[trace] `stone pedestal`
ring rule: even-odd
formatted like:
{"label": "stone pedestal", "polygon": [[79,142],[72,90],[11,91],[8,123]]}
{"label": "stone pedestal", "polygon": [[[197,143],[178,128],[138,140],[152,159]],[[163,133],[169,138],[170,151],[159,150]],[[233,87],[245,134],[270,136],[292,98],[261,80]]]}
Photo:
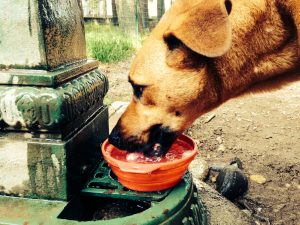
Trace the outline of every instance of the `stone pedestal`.
{"label": "stone pedestal", "polygon": [[108,135],[108,115],[107,108],[103,104],[103,99],[108,89],[108,80],[98,69],[98,62],[86,58],[84,27],[80,2],[76,0],[38,0],[20,1],[0,0],[0,18],[1,22],[0,31],[0,194],[38,198],[55,199],[65,200],[78,192],[101,158],[100,149],[100,144]]}
{"label": "stone pedestal", "polygon": [[64,66],[67,64],[73,64],[74,62],[83,60],[86,56],[84,33],[84,26],[81,8],[79,0],[35,0],[21,1],[1,0],[0,15],[1,24],[0,33],[0,64],[2,68],[28,68],[52,70],[60,66]]}

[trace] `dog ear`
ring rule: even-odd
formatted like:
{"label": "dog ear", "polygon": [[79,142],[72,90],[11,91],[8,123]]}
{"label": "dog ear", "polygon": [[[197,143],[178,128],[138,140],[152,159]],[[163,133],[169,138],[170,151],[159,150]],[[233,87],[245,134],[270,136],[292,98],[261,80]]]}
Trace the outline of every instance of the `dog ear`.
{"label": "dog ear", "polygon": [[228,0],[205,0],[198,4],[190,10],[182,14],[173,21],[167,31],[164,35],[164,39],[167,41],[171,37],[175,37],[196,53],[209,57],[215,57],[220,56],[227,52],[231,46],[232,38],[232,31],[228,16],[231,10],[231,2]]}
{"label": "dog ear", "polygon": [[296,27],[297,36],[298,40],[298,58],[300,58],[300,4],[299,0],[287,0],[289,1],[285,1],[282,3],[280,4],[283,4],[283,8],[284,6],[289,13],[290,13]]}

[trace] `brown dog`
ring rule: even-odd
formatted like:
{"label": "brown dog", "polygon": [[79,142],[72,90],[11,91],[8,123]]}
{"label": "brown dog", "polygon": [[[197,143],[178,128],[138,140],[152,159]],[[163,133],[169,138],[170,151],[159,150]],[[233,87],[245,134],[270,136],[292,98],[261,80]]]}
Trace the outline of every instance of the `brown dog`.
{"label": "brown dog", "polygon": [[[300,0],[177,0],[162,19],[146,41],[133,62],[129,76],[129,82],[133,85],[134,95],[129,106],[110,135],[110,142],[120,148],[130,151],[142,151],[150,155],[160,155],[165,153],[177,136],[192,124],[195,119],[229,99],[242,93],[254,84],[296,68],[299,63],[300,53]],[[159,147],[154,151],[154,145]]]}

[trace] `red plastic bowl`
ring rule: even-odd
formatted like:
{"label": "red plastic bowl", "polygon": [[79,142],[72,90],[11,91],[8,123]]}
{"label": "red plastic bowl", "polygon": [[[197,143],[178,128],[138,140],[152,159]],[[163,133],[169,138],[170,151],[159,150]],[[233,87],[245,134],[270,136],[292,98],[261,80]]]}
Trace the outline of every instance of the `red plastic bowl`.
{"label": "red plastic bowl", "polygon": [[116,148],[110,144],[107,139],[102,145],[102,153],[105,159],[108,163],[122,185],[132,190],[144,192],[157,191],[167,189],[172,187],[176,185],[181,179],[184,174],[187,170],[190,163],[194,158],[198,151],[197,147],[192,139],[184,135],[182,135],[177,138],[176,143],[181,143],[186,149],[191,151],[188,156],[173,160],[173,161],[162,162],[148,163],[143,162],[143,163],[123,161],[113,158],[110,153],[112,152],[107,150],[109,149]]}

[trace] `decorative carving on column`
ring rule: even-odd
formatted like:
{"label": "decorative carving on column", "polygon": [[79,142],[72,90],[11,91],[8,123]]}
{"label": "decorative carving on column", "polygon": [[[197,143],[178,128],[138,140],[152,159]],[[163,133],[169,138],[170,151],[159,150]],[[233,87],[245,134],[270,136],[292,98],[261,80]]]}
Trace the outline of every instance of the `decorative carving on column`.
{"label": "decorative carving on column", "polygon": [[20,128],[37,129],[46,129],[50,130],[60,127],[65,124],[73,121],[84,113],[90,110],[96,103],[99,107],[102,105],[103,99],[108,89],[108,82],[106,77],[97,70],[95,70],[70,81],[54,89],[50,88],[24,87],[17,86],[11,87],[6,86],[0,87],[0,118],[1,122],[0,127],[10,126],[16,129]]}

